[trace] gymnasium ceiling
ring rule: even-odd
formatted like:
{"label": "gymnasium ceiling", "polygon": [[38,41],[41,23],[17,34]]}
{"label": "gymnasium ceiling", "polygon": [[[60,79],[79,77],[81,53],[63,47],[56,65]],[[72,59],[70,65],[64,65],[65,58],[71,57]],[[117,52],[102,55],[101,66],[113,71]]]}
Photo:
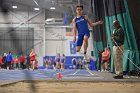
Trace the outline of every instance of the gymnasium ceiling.
{"label": "gymnasium ceiling", "polygon": [[[20,4],[24,6],[24,7],[27,6],[36,7],[48,9],[50,10],[50,7],[55,7],[56,9],[52,11],[59,12],[61,12],[68,11],[70,11],[68,12],[73,14],[75,11],[75,7],[77,4],[81,4],[84,5],[84,10],[86,14],[88,13],[90,6],[89,7],[90,3],[91,0],[3,0],[7,2],[8,2],[13,5]],[[21,7],[18,7],[20,11],[21,9],[21,11],[25,8]]]}

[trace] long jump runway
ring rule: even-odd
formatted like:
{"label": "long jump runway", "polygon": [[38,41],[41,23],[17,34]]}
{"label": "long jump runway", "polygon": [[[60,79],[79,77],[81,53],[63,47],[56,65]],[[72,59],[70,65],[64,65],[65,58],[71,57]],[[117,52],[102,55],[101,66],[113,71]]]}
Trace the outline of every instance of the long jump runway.
{"label": "long jump runway", "polygon": [[[50,69],[46,70],[48,69],[39,69],[34,71],[30,70],[0,70],[0,85],[1,85],[17,82],[27,80],[46,80],[50,81],[53,80],[70,81],[140,81],[140,78],[130,78],[132,79],[128,78],[122,79],[119,80],[113,79],[113,75],[112,73],[104,72],[92,71],[84,69],[71,70],[67,70],[67,69],[63,71],[55,71]],[[63,78],[58,79],[58,73],[60,73],[62,77]]]}

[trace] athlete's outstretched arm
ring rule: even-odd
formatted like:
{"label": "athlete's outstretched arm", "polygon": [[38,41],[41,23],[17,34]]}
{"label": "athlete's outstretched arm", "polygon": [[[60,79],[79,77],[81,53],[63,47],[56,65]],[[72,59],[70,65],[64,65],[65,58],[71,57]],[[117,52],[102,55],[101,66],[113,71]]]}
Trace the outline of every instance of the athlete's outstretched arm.
{"label": "athlete's outstretched arm", "polygon": [[73,29],[72,28],[74,36],[73,42],[76,42],[76,36],[77,30],[75,21],[75,17],[72,21]]}
{"label": "athlete's outstretched arm", "polygon": [[100,21],[93,23],[92,22],[88,17],[89,16],[85,16],[85,18],[90,26],[91,27],[96,26],[104,23],[102,22],[104,21]]}

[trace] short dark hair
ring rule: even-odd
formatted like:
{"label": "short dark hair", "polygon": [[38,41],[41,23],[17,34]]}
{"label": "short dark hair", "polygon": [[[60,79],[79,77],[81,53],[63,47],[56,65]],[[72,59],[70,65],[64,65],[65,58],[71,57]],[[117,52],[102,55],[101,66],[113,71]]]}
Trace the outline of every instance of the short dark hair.
{"label": "short dark hair", "polygon": [[76,8],[81,7],[83,10],[83,5],[76,5]]}

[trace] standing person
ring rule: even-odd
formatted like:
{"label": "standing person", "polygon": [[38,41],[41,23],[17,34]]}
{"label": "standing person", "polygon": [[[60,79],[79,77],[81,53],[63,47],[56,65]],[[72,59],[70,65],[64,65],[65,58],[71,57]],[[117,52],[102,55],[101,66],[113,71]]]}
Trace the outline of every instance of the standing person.
{"label": "standing person", "polygon": [[26,59],[27,63],[26,61],[27,69],[29,70],[31,65],[30,62],[30,57],[31,56],[27,55]]}
{"label": "standing person", "polygon": [[101,71],[101,67],[102,57],[102,53],[103,51],[98,50],[98,62],[99,64],[97,68],[98,68],[98,71]]}
{"label": "standing person", "polygon": [[51,65],[52,65],[54,70],[56,70],[56,63],[54,58],[54,60],[52,59]]}
{"label": "standing person", "polygon": [[83,63],[82,65],[82,59],[80,57],[78,60],[79,65],[79,69],[83,69],[82,68]]}
{"label": "standing person", "polygon": [[7,70],[9,70],[11,68],[12,56],[11,52],[9,52],[6,57],[7,63]]}
{"label": "standing person", "polygon": [[19,69],[19,60],[17,56],[16,57],[14,60],[14,62],[16,66],[16,67],[14,68]]}
{"label": "standing person", "polygon": [[115,72],[116,76],[113,77],[116,79],[123,79],[123,62],[122,64],[123,60],[124,44],[124,32],[121,26],[120,25],[119,20],[118,22],[117,20],[113,22],[114,30],[112,35],[113,49],[114,54],[114,58]]}
{"label": "standing person", "polygon": [[61,70],[64,70],[65,66],[66,59],[65,54],[63,54],[61,60]]}
{"label": "standing person", "polygon": [[110,56],[109,52],[107,48],[105,48],[102,54],[102,71],[106,71],[105,72],[108,70],[108,66],[109,56]]}
{"label": "standing person", "polygon": [[4,69],[7,69],[7,59],[6,58],[7,54],[5,53],[4,52],[2,59],[2,60],[4,64]]}
{"label": "standing person", "polygon": [[36,55],[34,51],[34,49],[32,49],[29,56],[30,56],[30,63],[31,61],[33,71],[34,71],[36,64]]}
{"label": "standing person", "polygon": [[19,61],[20,59],[20,64],[22,69],[25,69],[25,63],[26,59],[24,55],[21,55]]}
{"label": "standing person", "polygon": [[80,69],[80,58],[77,58],[77,66],[76,64],[77,69]]}
{"label": "standing person", "polygon": [[49,67],[49,59],[46,57],[44,61],[46,69],[50,68]]}
{"label": "standing person", "polygon": [[13,69],[15,69],[14,66],[14,57],[11,62],[11,69],[15,70]]}
{"label": "standing person", "polygon": [[52,57],[49,57],[48,63],[49,65],[50,68],[52,64]]}
{"label": "standing person", "polygon": [[0,69],[4,67],[3,66],[2,56],[0,56]]}
{"label": "standing person", "polygon": [[91,59],[90,56],[87,60],[87,64],[86,64],[89,70],[90,68]]}
{"label": "standing person", "polygon": [[[83,5],[77,5],[76,8],[76,15],[77,13],[76,17],[72,20],[73,27],[74,37],[73,41],[76,42],[76,46],[76,52],[79,52],[81,48],[82,44],[83,46],[83,40],[84,42],[84,59],[86,59],[86,54],[88,46],[88,39],[90,36],[90,31],[88,27],[88,23],[91,27],[102,24],[104,23],[101,21],[95,22],[97,23],[92,23],[91,21],[87,16],[83,15]],[[77,42],[76,39],[76,34],[78,30],[78,35]]]}
{"label": "standing person", "polygon": [[60,69],[60,64],[61,60],[60,53],[57,53],[57,56],[55,58],[56,66],[56,70]]}

